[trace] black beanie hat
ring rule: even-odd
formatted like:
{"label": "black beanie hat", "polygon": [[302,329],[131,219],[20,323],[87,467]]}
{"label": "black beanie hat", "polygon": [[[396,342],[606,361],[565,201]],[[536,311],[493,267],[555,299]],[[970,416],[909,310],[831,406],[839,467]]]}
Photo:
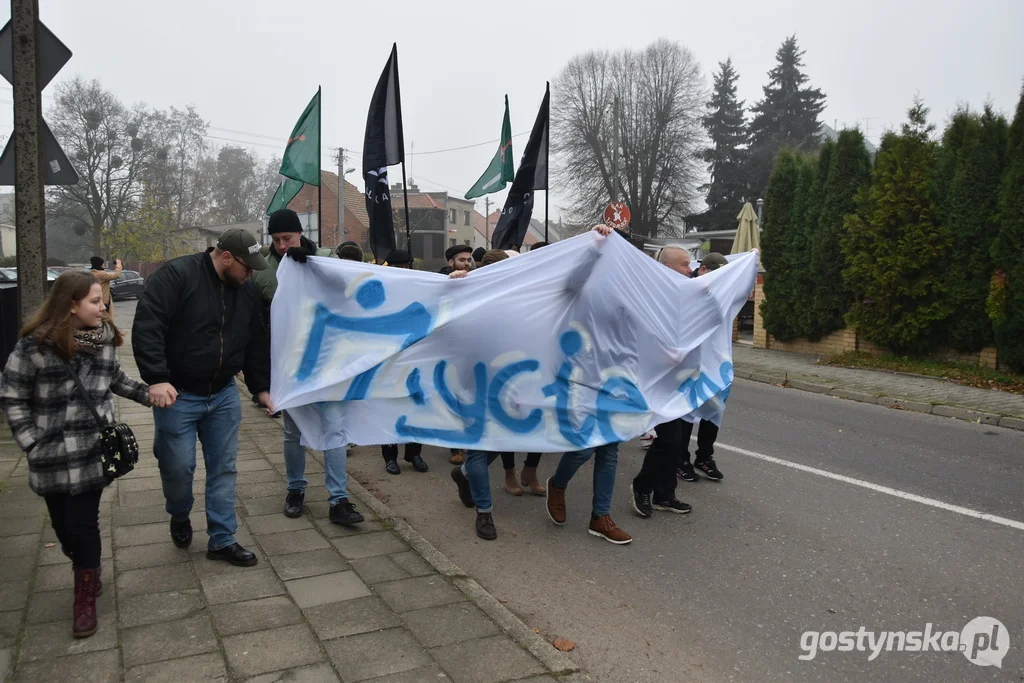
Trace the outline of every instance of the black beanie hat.
{"label": "black beanie hat", "polygon": [[483,247],[479,247],[472,252],[473,260],[478,262],[482,261],[483,257],[487,250]]}
{"label": "black beanie hat", "polygon": [[286,208],[277,210],[269,216],[268,223],[268,234],[273,234],[285,232],[293,233],[303,233],[303,228],[301,222],[296,212]]}
{"label": "black beanie hat", "polygon": [[104,270],[104,259],[98,256],[93,256],[90,260],[91,264],[91,268],[95,270]]}

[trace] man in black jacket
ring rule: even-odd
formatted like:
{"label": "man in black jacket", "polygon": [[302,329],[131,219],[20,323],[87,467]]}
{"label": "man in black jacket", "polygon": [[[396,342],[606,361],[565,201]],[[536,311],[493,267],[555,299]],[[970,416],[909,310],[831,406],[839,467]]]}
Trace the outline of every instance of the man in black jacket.
{"label": "man in black jacket", "polygon": [[223,232],[214,251],[172,259],[152,275],[139,301],[132,332],[133,352],[141,374],[156,397],[154,451],[159,463],[172,540],[180,549],[189,546],[193,537],[189,517],[194,500],[192,486],[196,460],[196,436],[202,443],[206,471],[207,557],[240,566],[255,566],[258,558],[236,542],[235,503],[237,439],[242,410],[234,377],[243,370],[246,384],[263,405],[269,408],[270,364],[269,334],[262,320],[260,295],[248,280],[254,271],[268,268],[255,238],[245,230],[234,229]]}

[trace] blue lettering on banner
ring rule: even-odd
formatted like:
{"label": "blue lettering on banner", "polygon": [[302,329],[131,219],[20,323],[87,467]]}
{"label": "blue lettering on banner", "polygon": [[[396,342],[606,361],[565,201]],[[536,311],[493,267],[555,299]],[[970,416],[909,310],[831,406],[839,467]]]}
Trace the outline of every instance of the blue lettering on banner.
{"label": "blue lettering on banner", "polygon": [[406,383],[406,387],[411,397],[416,405],[425,405],[426,401],[425,394],[421,386],[420,377],[420,372],[418,368],[414,368],[407,378]]}
{"label": "blue lettering on banner", "polygon": [[508,365],[498,372],[490,383],[488,391],[488,406],[495,419],[506,428],[515,433],[524,434],[531,432],[539,426],[543,418],[542,410],[534,408],[525,418],[517,418],[508,414],[501,402],[501,393],[507,383],[515,375],[525,372],[536,372],[539,368],[539,362],[535,360],[523,360]]}
{"label": "blue lettering on banner", "polygon": [[444,440],[460,444],[473,444],[479,442],[483,435],[486,419],[486,400],[487,378],[486,366],[481,362],[476,363],[473,368],[475,381],[474,398],[471,403],[463,402],[449,390],[445,376],[447,361],[441,360],[435,365],[434,376],[434,383],[439,395],[449,409],[462,420],[466,427],[462,430],[450,430],[434,428],[419,427],[407,424],[407,416],[401,415],[396,422],[396,432],[403,438],[415,439],[420,438]]}
{"label": "blue lettering on banner", "polygon": [[[320,303],[316,305],[314,320],[303,356],[296,377],[297,381],[304,381],[312,375],[322,351],[325,337],[328,329],[389,336],[404,337],[401,349],[405,349],[428,335],[433,325],[433,317],[421,303],[413,302],[400,311],[379,316],[362,318],[338,315]],[[379,308],[386,299],[383,284],[378,280],[370,280],[359,287],[356,294],[356,302],[364,309]],[[368,394],[373,378],[381,365],[377,365],[354,378],[343,400],[363,400]]]}
{"label": "blue lettering on banner", "polygon": [[734,370],[732,362],[724,361],[720,367],[720,374],[725,387],[720,387],[712,381],[708,375],[702,372],[697,378],[690,378],[686,380],[678,387],[678,391],[686,395],[691,407],[695,409],[721,392],[723,402],[727,401],[734,377]]}
{"label": "blue lettering on banner", "polygon": [[603,384],[598,394],[596,402],[596,409],[597,421],[602,437],[610,443],[615,442],[621,442],[623,439],[617,435],[611,424],[611,414],[616,413],[643,413],[648,411],[648,406],[641,392],[634,382],[622,377],[614,377]]}
{"label": "blue lettering on banner", "polygon": [[542,388],[545,397],[555,396],[556,402],[556,415],[560,433],[567,441],[579,448],[584,448],[589,441],[595,425],[595,416],[589,415],[584,418],[582,425],[578,426],[574,425],[569,407],[572,367],[571,357],[580,351],[583,342],[581,334],[575,330],[568,330],[562,334],[559,340],[560,346],[566,357],[566,361],[562,363],[554,381]]}

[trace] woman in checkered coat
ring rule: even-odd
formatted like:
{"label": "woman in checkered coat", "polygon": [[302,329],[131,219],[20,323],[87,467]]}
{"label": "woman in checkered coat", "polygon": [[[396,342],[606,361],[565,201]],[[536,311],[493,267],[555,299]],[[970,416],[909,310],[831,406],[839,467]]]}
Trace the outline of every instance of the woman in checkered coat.
{"label": "woman in checkered coat", "polygon": [[113,393],[149,406],[148,386],[123,374],[114,349],[124,341],[104,311],[101,286],[88,271],[68,271],[59,276],[42,306],[21,331],[22,337],[10,355],[0,382],[0,406],[19,446],[27,453],[30,488],[45,499],[53,528],[64,552],[73,562],[75,590],[73,617],[73,636],[82,638],[93,634],[97,627],[95,599],[102,589],[99,576],[101,545],[98,524],[98,510],[103,488],[109,483],[103,471],[98,445],[100,429],[87,405],[78,392],[65,361],[76,370],[102,418],[114,422]]}

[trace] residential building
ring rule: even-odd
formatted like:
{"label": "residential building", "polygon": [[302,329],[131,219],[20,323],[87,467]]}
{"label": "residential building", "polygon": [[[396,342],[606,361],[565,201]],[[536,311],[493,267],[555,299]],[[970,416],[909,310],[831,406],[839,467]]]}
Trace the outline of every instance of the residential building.
{"label": "residential building", "polygon": [[[298,213],[305,229],[303,233],[315,243],[332,248],[345,241],[352,240],[366,251],[369,245],[368,240],[369,220],[365,204],[365,195],[354,185],[346,180],[344,184],[344,221],[340,232],[338,222],[338,175],[329,171],[321,171],[321,189],[311,185],[305,185],[287,207]],[[319,198],[323,203],[323,217],[322,222],[323,238],[321,242],[317,229]],[[263,243],[269,243],[269,235],[263,235]]]}

